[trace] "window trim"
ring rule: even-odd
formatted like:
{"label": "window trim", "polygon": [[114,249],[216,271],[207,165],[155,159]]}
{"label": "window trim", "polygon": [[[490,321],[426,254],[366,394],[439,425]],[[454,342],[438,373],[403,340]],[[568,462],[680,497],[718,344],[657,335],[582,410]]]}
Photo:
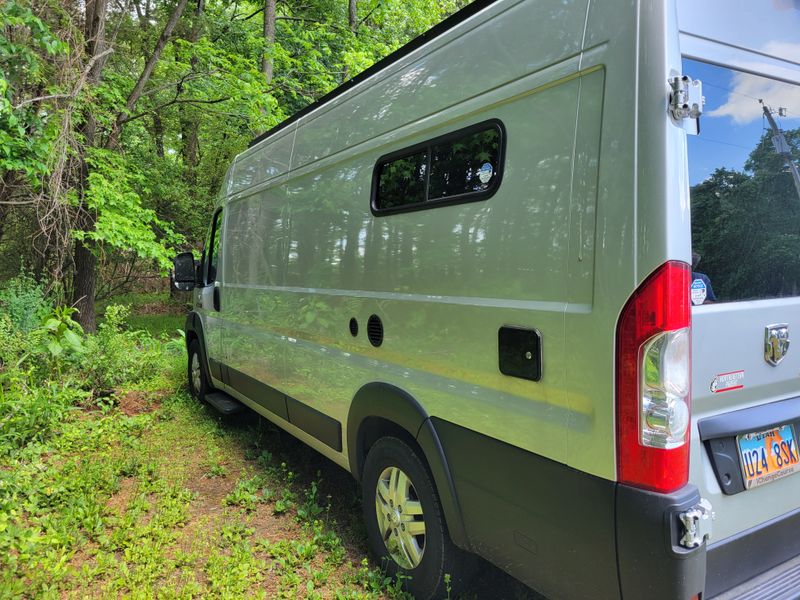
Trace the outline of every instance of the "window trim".
{"label": "window trim", "polygon": [[[501,120],[494,118],[474,124],[381,156],[377,160],[373,169],[370,199],[370,208],[373,216],[377,217],[436,208],[458,204],[487,200],[497,192],[502,182],[505,164],[506,144],[506,128]],[[488,130],[493,128],[500,133],[500,141],[498,151],[497,170],[494,183],[489,189],[483,191],[467,192],[434,200],[430,200],[397,207],[383,208],[378,207],[377,203],[380,179],[380,173],[384,165],[392,161],[402,159],[426,151],[427,155],[425,189],[426,199],[429,192],[432,155],[431,151],[433,146],[444,144],[470,134]]]}
{"label": "window trim", "polygon": [[[211,263],[213,259],[213,249],[215,235],[222,229],[222,225],[220,217],[224,207],[220,207],[212,214],[211,228],[208,247],[204,249],[205,259],[205,263],[203,271],[205,286],[211,285],[219,280],[219,263],[217,266],[217,271],[212,281],[209,276]],[[220,237],[219,247],[221,248],[222,240]]]}

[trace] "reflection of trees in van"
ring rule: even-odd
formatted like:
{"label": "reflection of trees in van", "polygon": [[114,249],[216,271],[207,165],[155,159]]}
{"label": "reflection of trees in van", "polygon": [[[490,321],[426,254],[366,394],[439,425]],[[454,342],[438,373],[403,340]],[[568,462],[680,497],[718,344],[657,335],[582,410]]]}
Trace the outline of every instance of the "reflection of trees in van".
{"label": "reflection of trees in van", "polygon": [[[431,173],[429,199],[435,199],[473,192],[485,191],[491,186],[497,174],[500,137],[499,131],[495,128],[466,136],[454,142],[433,146],[431,156]],[[489,165],[482,171],[484,165]]]}
{"label": "reflection of trees in van", "polygon": [[467,194],[487,191],[493,186],[498,174],[501,137],[497,125],[492,124],[487,129],[470,132],[431,146],[412,155],[385,161],[380,168],[376,205],[380,209],[389,209],[443,199]]}
{"label": "reflection of trees in van", "polygon": [[[800,295],[800,200],[784,157],[775,152],[771,132],[766,132],[748,158],[743,172],[719,168],[707,179],[691,188],[693,249],[703,257],[698,269],[709,276],[719,301],[771,298]],[[800,128],[783,132],[795,161],[800,160]]]}
{"label": "reflection of trees in van", "polygon": [[425,183],[427,164],[427,152],[422,152],[413,155],[394,160],[382,166],[380,174],[378,193],[379,204],[380,208],[391,208],[424,202],[426,198]]}

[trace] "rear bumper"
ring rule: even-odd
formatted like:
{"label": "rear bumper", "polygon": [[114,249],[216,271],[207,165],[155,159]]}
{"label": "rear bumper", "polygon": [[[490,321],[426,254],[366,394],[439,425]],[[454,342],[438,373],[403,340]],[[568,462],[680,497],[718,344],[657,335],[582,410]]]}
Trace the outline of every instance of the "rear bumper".
{"label": "rear bumper", "polygon": [[688,485],[671,494],[659,494],[630,487],[585,473],[444,420],[433,418],[431,422],[446,454],[470,549],[548,597],[566,600],[596,598],[609,599],[688,600],[703,591],[706,573],[706,544],[689,551],[677,543],[683,533],[679,515],[700,502],[700,494],[694,486]]}
{"label": "rear bumper", "polygon": [[[689,600],[700,594],[707,600],[740,585],[745,590],[764,583],[753,578],[800,555],[800,509],[725,540],[688,549],[679,544],[684,531],[679,515],[698,504],[701,498],[696,486],[689,485],[669,494],[650,492],[593,476],[435,417],[432,422],[447,457],[470,548],[548,597],[561,599],[612,598],[659,600]],[[777,570],[800,591],[800,564],[794,572],[784,565]],[[753,598],[772,598],[770,587],[768,595]]]}
{"label": "rear bumper", "polygon": [[700,502],[700,495],[694,486],[688,485],[670,494],[660,494],[618,484],[616,488],[616,524],[617,560],[621,597],[634,598],[687,600],[702,592],[706,576],[706,544],[690,550],[680,546],[679,541],[684,532],[678,515]]}
{"label": "rear bumper", "polygon": [[724,540],[711,544],[707,551],[707,569],[706,598],[769,598],[784,597],[780,594],[785,591],[791,594],[786,597],[795,598],[800,588],[800,567],[795,559],[800,556],[800,509],[798,509]]}

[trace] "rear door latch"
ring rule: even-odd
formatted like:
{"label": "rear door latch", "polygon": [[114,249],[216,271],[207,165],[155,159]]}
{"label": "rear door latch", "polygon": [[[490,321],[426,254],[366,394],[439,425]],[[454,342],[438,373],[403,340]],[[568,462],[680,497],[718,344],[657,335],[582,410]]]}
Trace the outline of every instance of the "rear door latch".
{"label": "rear door latch", "polygon": [[683,512],[678,515],[680,521],[683,527],[683,534],[679,542],[681,546],[691,549],[700,546],[707,538],[710,539],[712,531],[712,522],[715,518],[715,514],[709,501],[701,498],[700,502],[688,510]]}

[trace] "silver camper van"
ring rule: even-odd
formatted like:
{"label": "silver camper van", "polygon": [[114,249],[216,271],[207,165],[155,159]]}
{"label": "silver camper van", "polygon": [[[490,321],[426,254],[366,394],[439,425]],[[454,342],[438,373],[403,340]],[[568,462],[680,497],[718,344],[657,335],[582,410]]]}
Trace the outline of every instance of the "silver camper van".
{"label": "silver camper van", "polygon": [[787,598],[800,596],[800,349],[789,342],[800,333],[800,3],[796,0],[480,0],[253,142],[229,167],[200,265],[187,254],[176,258],[176,285],[194,290],[194,308],[186,322],[191,393],[225,412],[246,405],[350,471],[362,484],[364,513],[371,549],[417,598],[440,598],[467,579],[471,554],[480,555],[550,598]]}

